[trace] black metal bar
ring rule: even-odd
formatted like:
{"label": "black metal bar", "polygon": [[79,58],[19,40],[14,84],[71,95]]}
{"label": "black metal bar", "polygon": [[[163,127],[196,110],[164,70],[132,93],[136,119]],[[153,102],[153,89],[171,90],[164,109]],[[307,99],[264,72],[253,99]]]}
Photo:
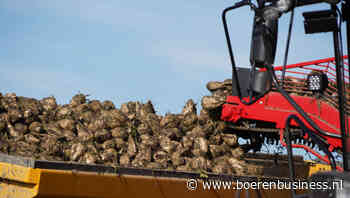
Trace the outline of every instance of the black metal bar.
{"label": "black metal bar", "polygon": [[235,9],[239,8],[243,6],[249,5],[249,1],[245,1],[247,0],[236,3],[234,6],[233,6],[226,8],[222,13],[222,20],[224,28],[226,40],[229,52],[230,59],[232,67],[232,77],[233,83],[237,91],[239,98],[242,98],[241,92],[239,84],[238,76],[237,74],[236,65],[234,57],[233,52],[231,41],[228,29],[226,17],[228,12]]}
{"label": "black metal bar", "polygon": [[[345,0],[343,3],[344,8],[342,11],[342,15],[344,16],[346,25],[346,33],[347,39],[346,37],[347,42],[347,46],[348,62],[348,76],[350,76],[350,56],[349,58],[350,52],[350,0]],[[346,122],[347,131],[346,143],[347,147],[350,147],[350,137],[349,139],[350,133],[349,128],[349,124],[350,123]],[[348,162],[349,165],[350,156],[350,152],[348,152],[346,154],[346,159]],[[347,148],[347,152],[348,151],[350,150],[350,148]],[[348,82],[349,83],[350,85],[350,82]],[[346,118],[347,120],[347,117]]]}
{"label": "black metal bar", "polygon": [[[342,14],[343,20],[344,20],[346,24],[347,40],[347,54],[350,55],[350,12],[350,0],[346,0],[342,2]],[[350,63],[350,57],[348,57],[348,63]],[[348,73],[350,77],[350,68],[348,72]]]}
{"label": "black metal bar", "polygon": [[249,0],[243,0],[230,7],[226,8],[222,13],[222,21],[223,23],[226,40],[229,52],[230,59],[232,68],[232,89],[236,88],[238,96],[243,104],[248,105],[255,103],[257,101],[266,95],[269,91],[269,90],[257,96],[255,96],[254,100],[249,100],[248,102],[244,100],[243,99],[242,94],[240,88],[238,76],[232,47],[231,40],[228,28],[227,21],[227,14],[228,12],[241,7],[249,5],[252,6],[252,5]]}
{"label": "black metal bar", "polygon": [[[344,6],[345,6],[343,11],[342,14],[345,15],[346,30],[347,34],[347,54],[350,55],[350,12],[349,14],[350,10],[350,0],[346,0],[344,4]],[[350,57],[348,57],[348,62],[350,65]],[[350,75],[350,68],[349,70],[349,77]]]}
{"label": "black metal bar", "polygon": [[[323,3],[327,3],[327,1],[325,0],[298,0],[296,6],[298,7],[310,5],[314,4]],[[280,0],[266,0],[266,2],[276,3],[276,2]]]}
{"label": "black metal bar", "polygon": [[325,3],[328,1],[324,0],[298,0],[297,3],[297,7],[309,5],[321,3]]}
{"label": "black metal bar", "polygon": [[285,52],[284,59],[282,75],[281,87],[282,86],[283,88],[284,84],[286,70],[286,67],[288,59],[289,50],[291,37],[292,30],[294,19],[294,9],[295,11],[294,6],[291,12],[290,21],[289,27],[287,40]]}
{"label": "black metal bar", "polygon": [[[342,139],[343,150],[342,148],[343,154],[343,165],[344,171],[350,171],[350,161],[349,163],[350,157],[350,148],[348,144],[348,140],[349,138],[347,132],[346,124],[345,119],[345,105],[344,107],[345,100],[345,96],[344,94],[345,90],[344,63],[343,61],[340,47],[339,30],[340,27],[338,25],[337,30],[333,31],[333,36],[334,48],[336,67],[336,75],[338,98],[340,126],[340,127]],[[336,12],[337,8],[336,5],[331,5],[332,10]]]}
{"label": "black metal bar", "polygon": [[[288,124],[285,130],[284,136],[285,134],[285,139],[287,147],[288,159],[288,163],[291,182],[293,183],[295,179],[295,170],[293,158],[293,152],[291,140],[291,135],[290,133]],[[295,197],[296,194],[295,189],[292,188],[291,191],[291,196],[292,198]]]}

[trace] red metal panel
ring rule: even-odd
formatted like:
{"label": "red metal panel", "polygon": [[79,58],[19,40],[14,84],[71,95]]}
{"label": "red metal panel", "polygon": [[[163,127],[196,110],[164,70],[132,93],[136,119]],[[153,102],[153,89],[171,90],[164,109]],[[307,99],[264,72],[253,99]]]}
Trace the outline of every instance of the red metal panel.
{"label": "red metal panel", "polygon": [[[284,129],[287,117],[292,114],[296,114],[300,119],[304,120],[295,110],[282,95],[276,92],[271,92],[254,104],[250,105],[246,105],[240,102],[240,99],[236,96],[228,96],[226,103],[223,107],[221,118],[222,120],[230,122],[236,122],[241,119],[256,120],[275,123],[277,128]],[[313,98],[301,96],[292,96],[297,103],[301,106],[321,129],[331,133],[340,134],[339,117],[337,109],[330,105],[322,101]],[[341,141],[333,138],[326,137],[334,148],[341,148]],[[310,127],[307,123],[308,128]]]}
{"label": "red metal panel", "polygon": [[[276,124],[276,128],[280,129],[281,141],[282,145],[286,145],[283,141],[282,134],[285,127],[286,121],[289,115],[294,114],[304,121],[308,127],[312,128],[305,121],[281,94],[276,92],[271,92],[252,105],[244,105],[237,96],[228,96],[226,102],[223,106],[221,117],[222,120],[234,123],[242,119],[262,121],[274,123]],[[323,100],[318,99],[311,97],[312,93],[311,92],[304,96],[291,95],[291,96],[295,101],[310,117],[321,129],[330,133],[341,134],[340,129],[339,112],[335,107]],[[288,92],[293,92],[293,90],[306,91],[306,87],[304,88],[305,81],[308,74],[313,71],[324,71],[328,76],[329,80],[334,82],[334,76],[335,58],[326,58],[328,59],[323,59],[299,63],[286,66],[286,75],[294,79],[299,79],[299,82],[297,81],[291,86],[287,84],[285,88],[289,89],[294,88]],[[342,147],[342,143],[340,139],[328,137],[324,137],[330,145],[330,150],[339,149]],[[329,162],[327,158],[316,153],[315,151],[308,147],[303,145],[293,145],[293,147],[302,148],[312,153],[324,161]],[[337,89],[334,83],[330,83],[329,87],[325,93],[328,97],[333,98],[330,94],[335,93]],[[283,69],[282,65],[274,68],[278,75]],[[348,63],[345,61],[346,71],[348,71]],[[349,83],[349,76],[346,76],[346,83]],[[349,57],[344,55],[343,59],[347,59]],[[347,117],[349,124],[350,122],[349,116]],[[291,124],[296,126],[296,122]],[[248,98],[244,98],[244,100],[248,100]]]}

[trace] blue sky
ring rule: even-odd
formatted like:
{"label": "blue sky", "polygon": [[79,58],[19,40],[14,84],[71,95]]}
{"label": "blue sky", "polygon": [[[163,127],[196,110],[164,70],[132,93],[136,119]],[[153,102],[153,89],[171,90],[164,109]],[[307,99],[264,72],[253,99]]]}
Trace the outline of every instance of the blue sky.
{"label": "blue sky", "polygon": [[[1,93],[14,92],[22,96],[40,98],[52,95],[56,97],[59,103],[67,103],[73,95],[79,92],[91,95],[89,99],[112,100],[117,106],[128,101],[141,101],[152,100],[158,113],[180,112],[186,100],[191,98],[199,104],[202,97],[209,94],[205,87],[210,80],[223,80],[230,77],[231,73],[227,49],[220,17],[223,9],[233,4],[233,1],[224,0],[220,1],[186,0],[169,1],[151,0],[145,1],[97,0],[62,0],[58,1],[36,0],[5,0],[0,2],[0,66],[2,70],[0,78]],[[304,35],[303,23],[301,15],[302,11],[311,10],[316,6],[296,10],[295,24],[293,31],[289,63],[333,56],[333,52],[331,34]],[[248,66],[252,14],[245,8],[230,15],[230,27],[238,65]],[[289,13],[280,19],[279,41],[276,65],[281,65],[289,17]]]}

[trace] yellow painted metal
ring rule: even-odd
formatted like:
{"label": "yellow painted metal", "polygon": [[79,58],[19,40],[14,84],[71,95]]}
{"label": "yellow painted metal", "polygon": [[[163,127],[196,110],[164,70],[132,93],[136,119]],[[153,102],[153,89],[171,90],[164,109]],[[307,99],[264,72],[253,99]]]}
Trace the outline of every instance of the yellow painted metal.
{"label": "yellow painted metal", "polygon": [[[237,190],[205,190],[200,184],[196,190],[189,190],[187,187],[187,180],[184,178],[174,178],[147,176],[137,175],[139,176],[128,175],[106,174],[100,174],[93,172],[78,172],[73,170],[69,171],[40,169],[36,169],[24,167],[7,163],[0,163],[0,198],[4,197],[19,198],[31,198],[35,197],[42,198],[108,198],[131,197],[174,198],[183,198],[190,197],[203,198],[210,197],[237,197]],[[289,190],[259,190],[261,198],[276,198],[280,197],[289,198],[290,194]],[[329,166],[311,163],[308,169],[310,175],[321,170],[329,170]],[[249,192],[251,198],[259,198],[257,191],[251,189]],[[241,198],[246,198],[246,191],[239,192]]]}
{"label": "yellow painted metal", "polygon": [[310,176],[318,172],[332,171],[331,170],[331,166],[329,165],[324,164],[320,164],[314,163],[310,161],[309,176]]}
{"label": "yellow painted metal", "polygon": [[35,197],[37,194],[40,181],[40,174],[41,170],[34,169],[20,166],[8,163],[0,163],[0,197],[23,198],[31,197]]}
{"label": "yellow painted metal", "polygon": [[[141,197],[164,198],[188,198],[195,197],[199,198],[214,197],[237,197],[237,190],[205,190],[200,185],[201,181],[198,179],[198,188],[195,190],[189,190],[187,187],[187,179],[144,176],[120,175],[120,176],[113,174],[100,175],[92,173],[66,171],[42,170],[39,192],[39,197],[48,198],[71,198],[75,197],[88,198],[106,198],[129,197]],[[288,198],[290,192],[287,190],[283,191],[273,190],[261,190],[260,194],[262,198],[267,198],[282,197]],[[259,196],[255,190],[249,190],[250,198],[258,198]],[[246,192],[242,190],[240,198],[245,198]]]}

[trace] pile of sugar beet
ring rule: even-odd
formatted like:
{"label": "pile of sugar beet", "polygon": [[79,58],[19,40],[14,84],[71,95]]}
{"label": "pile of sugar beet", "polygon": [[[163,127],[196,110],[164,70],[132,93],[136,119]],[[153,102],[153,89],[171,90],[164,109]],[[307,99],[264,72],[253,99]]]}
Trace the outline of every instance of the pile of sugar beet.
{"label": "pile of sugar beet", "polygon": [[58,105],[54,97],[48,97],[40,100],[17,96],[13,93],[8,93],[0,96],[0,152],[11,155],[29,157],[42,160],[67,161],[89,164],[102,164],[110,166],[174,170],[196,172],[200,171],[208,172],[234,174],[246,174],[258,171],[258,167],[252,167],[243,160],[242,153],[235,135],[224,132],[225,123],[220,121],[218,111],[225,100],[226,96],[231,93],[232,80],[226,80],[222,82],[208,82],[207,87],[212,94],[201,99],[202,110],[197,112],[196,105],[192,100],[188,100],[180,114],[173,114],[157,115],[150,100],[146,103],[134,102],[129,102],[122,104],[119,109],[110,101],[89,100],[85,94],[77,94],[71,99],[69,104]]}

